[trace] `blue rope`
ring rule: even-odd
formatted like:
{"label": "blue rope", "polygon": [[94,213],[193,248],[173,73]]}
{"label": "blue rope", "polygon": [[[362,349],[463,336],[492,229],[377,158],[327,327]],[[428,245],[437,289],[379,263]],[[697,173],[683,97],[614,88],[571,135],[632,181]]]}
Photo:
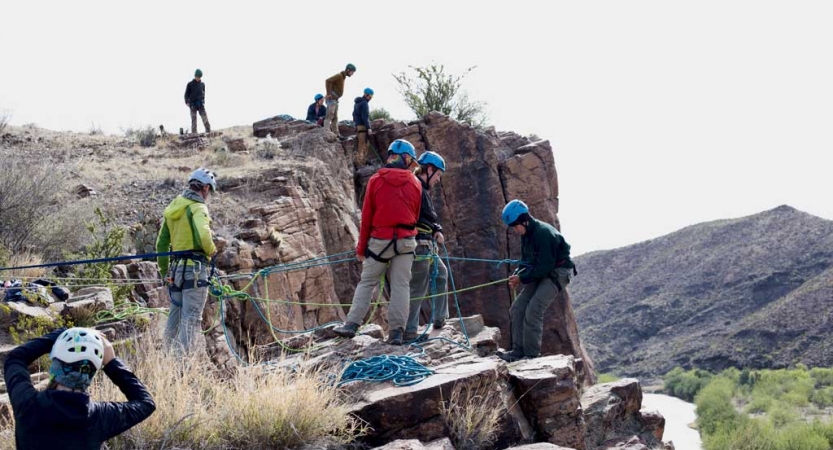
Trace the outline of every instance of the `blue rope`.
{"label": "blue rope", "polygon": [[435,372],[425,367],[410,356],[386,355],[380,355],[366,359],[352,362],[344,369],[339,386],[356,381],[366,381],[377,382],[392,381],[395,386],[409,386],[420,382]]}
{"label": "blue rope", "polygon": [[140,259],[155,258],[165,256],[178,256],[194,254],[194,251],[190,250],[186,251],[179,251],[156,253],[151,253],[103,258],[69,261],[58,262],[24,266],[10,267],[0,267],[0,271],[18,270],[36,268],[40,268],[66,266],[85,264],[92,264],[106,262],[111,262],[136,259]]}
{"label": "blue rope", "polygon": [[323,324],[316,327],[310,329],[298,330],[283,330],[274,326],[263,313],[259,306],[257,301],[251,301],[250,304],[252,304],[258,314],[264,323],[265,323],[274,331],[279,333],[288,334],[301,334],[310,333],[327,327],[334,324],[341,324],[341,321],[335,321]]}
{"label": "blue rope", "polygon": [[[445,258],[447,261],[452,260],[460,261],[477,262],[496,263],[498,268],[499,267],[504,264],[513,265],[517,265],[521,262],[520,260],[506,259],[495,260],[495,259],[468,258],[464,257],[452,257],[448,256],[447,251],[445,251],[446,255]],[[443,245],[444,249],[445,247],[444,243]]]}

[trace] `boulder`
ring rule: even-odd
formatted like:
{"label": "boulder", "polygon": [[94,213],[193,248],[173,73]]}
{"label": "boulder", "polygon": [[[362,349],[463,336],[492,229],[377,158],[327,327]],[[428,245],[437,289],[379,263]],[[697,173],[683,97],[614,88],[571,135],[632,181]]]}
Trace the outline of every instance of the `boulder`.
{"label": "boulder", "polygon": [[111,310],[114,306],[114,302],[112,293],[109,287],[87,287],[76,292],[66,303],[60,314],[73,319],[75,323],[86,323],[91,321],[96,313],[105,310]]}
{"label": "boulder", "polygon": [[372,450],[456,450],[449,438],[443,438],[424,444],[417,439],[399,440],[394,441],[379,447],[376,447]]}
{"label": "boulder", "polygon": [[243,138],[225,138],[224,140],[227,147],[229,151],[237,153],[244,152],[248,151],[248,148]]}
{"label": "boulder", "polygon": [[532,443],[534,444],[521,445],[508,448],[505,450],[576,450],[548,443]]}
{"label": "boulder", "polygon": [[[586,441],[588,450],[605,449],[610,447],[617,448],[640,448],[636,445],[645,445],[650,448],[661,445],[665,421],[660,414],[652,411],[641,411],[642,393],[638,379],[626,378],[615,382],[596,385],[586,390],[581,398],[581,405],[583,409],[587,432]],[[620,444],[633,447],[615,447]]]}
{"label": "boulder", "polygon": [[7,303],[0,303],[0,329],[7,330],[13,325],[17,324],[23,317],[34,319],[38,321],[44,321],[48,323],[52,322],[55,316],[51,309],[47,307],[32,306],[23,302],[9,302]]}
{"label": "boulder", "polygon": [[585,423],[583,417],[573,356],[556,355],[528,360],[524,360],[509,364],[509,378],[516,397],[520,399],[520,405],[536,432],[539,440],[583,450],[584,446]]}

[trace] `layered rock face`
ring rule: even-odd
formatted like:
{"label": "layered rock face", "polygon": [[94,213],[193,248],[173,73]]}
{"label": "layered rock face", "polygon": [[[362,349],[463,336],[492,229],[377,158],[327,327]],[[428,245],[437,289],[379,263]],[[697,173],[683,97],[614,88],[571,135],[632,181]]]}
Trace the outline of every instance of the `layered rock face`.
{"label": "layered rock face", "polygon": [[[521,198],[530,206],[533,215],[558,227],[558,186],[552,149],[547,141],[532,142],[514,133],[498,133],[491,129],[480,131],[433,112],[423,120],[414,122],[373,123],[369,165],[353,168],[355,139],[339,142],[334,135],[304,121],[289,121],[278,117],[254,123],[254,136],[276,139],[278,165],[243,179],[222,180],[221,190],[251,205],[253,197],[262,196],[262,205],[250,208],[233,240],[221,243],[217,267],[227,273],[250,273],[275,264],[290,263],[352,250],[357,240],[359,212],[367,180],[378,168],[389,144],[396,139],[405,139],[414,144],[418,151],[433,150],[444,156],[448,167],[440,185],[433,189],[433,200],[445,230],[449,255],[498,260],[520,258],[518,236],[509,236],[500,216],[503,207],[510,199]],[[321,266],[271,275],[257,279],[249,291],[255,297],[290,300],[296,304],[261,303],[276,329],[303,329],[343,318],[344,308],[322,306],[350,302],[361,269],[357,263]],[[572,354],[583,367],[587,384],[595,379],[592,362],[581,346],[568,294],[547,311],[543,354]],[[459,298],[463,315],[482,314],[486,324],[503,330],[501,345],[508,348],[510,292],[504,283],[462,293]],[[239,343],[243,335],[253,337],[256,344],[275,340],[260,314],[247,303],[231,302],[226,322]],[[478,262],[451,262],[455,288],[471,287],[508,277],[509,266]],[[384,308],[378,309],[372,321],[384,325]],[[232,281],[236,288],[244,288],[250,280],[243,278]]]}

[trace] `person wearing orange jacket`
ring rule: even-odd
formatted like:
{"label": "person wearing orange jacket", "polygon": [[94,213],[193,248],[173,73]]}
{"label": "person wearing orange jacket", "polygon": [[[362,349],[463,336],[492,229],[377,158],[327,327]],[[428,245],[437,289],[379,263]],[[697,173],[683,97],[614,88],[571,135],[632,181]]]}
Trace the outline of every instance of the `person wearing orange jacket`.
{"label": "person wearing orange jacket", "polygon": [[384,273],[388,269],[391,294],[388,309],[389,336],[388,343],[394,345],[403,345],[404,331],[409,313],[411,271],[416,247],[417,224],[422,198],[422,187],[410,169],[417,161],[414,145],[400,138],[389,146],[387,164],[369,179],[363,205],[359,240],[356,249],[357,258],[362,264],[361,280],[357,286],[345,324],[332,330],[338,335],[344,337],[354,337],[370,308],[372,293]]}

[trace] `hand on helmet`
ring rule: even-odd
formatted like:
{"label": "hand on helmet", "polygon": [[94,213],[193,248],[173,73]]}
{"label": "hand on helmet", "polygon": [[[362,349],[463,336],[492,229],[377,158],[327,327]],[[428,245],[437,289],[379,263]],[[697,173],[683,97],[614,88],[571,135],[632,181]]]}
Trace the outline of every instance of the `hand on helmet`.
{"label": "hand on helmet", "polygon": [[99,334],[103,342],[104,347],[102,367],[106,366],[106,365],[116,357],[115,352],[113,346],[105,336],[103,333],[99,332]]}

